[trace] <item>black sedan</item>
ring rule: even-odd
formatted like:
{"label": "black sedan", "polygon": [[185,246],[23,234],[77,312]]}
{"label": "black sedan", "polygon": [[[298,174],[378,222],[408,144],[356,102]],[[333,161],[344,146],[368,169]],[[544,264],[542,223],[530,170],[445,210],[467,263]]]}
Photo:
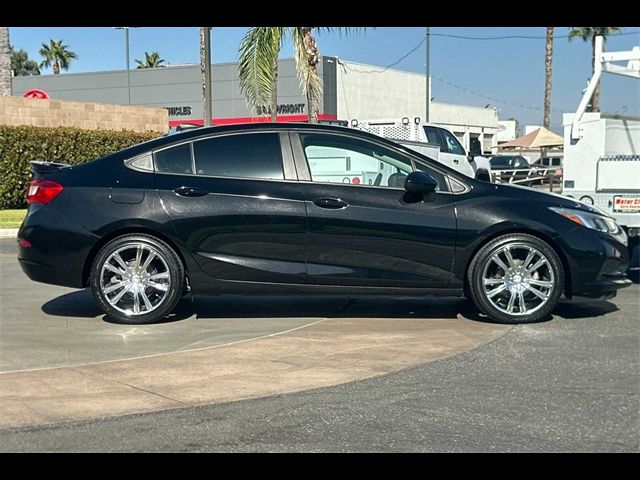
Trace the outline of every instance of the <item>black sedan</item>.
{"label": "black sedan", "polygon": [[34,176],[27,193],[29,212],[18,234],[20,266],[35,281],[79,288],[91,287],[97,303],[116,322],[150,323],[169,315],[184,294],[309,292],[313,293],[468,296],[491,320],[512,323],[534,322],[548,316],[562,296],[609,297],[630,283],[624,273],[628,265],[627,236],[615,221],[596,209],[568,198],[524,188],[476,181],[398,144],[364,132],[346,128],[301,124],[264,124],[202,128],[153,140],[78,166],[33,161]]}

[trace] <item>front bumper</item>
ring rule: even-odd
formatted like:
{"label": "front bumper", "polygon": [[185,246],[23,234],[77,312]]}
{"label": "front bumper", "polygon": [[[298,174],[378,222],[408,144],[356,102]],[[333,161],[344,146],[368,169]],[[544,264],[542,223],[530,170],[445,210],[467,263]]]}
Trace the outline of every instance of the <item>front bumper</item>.
{"label": "front bumper", "polygon": [[596,299],[631,285],[631,280],[625,275],[629,265],[629,256],[628,247],[622,243],[620,237],[616,237],[582,227],[577,227],[566,234],[559,239],[566,256],[569,269],[566,296],[570,298],[576,296]]}

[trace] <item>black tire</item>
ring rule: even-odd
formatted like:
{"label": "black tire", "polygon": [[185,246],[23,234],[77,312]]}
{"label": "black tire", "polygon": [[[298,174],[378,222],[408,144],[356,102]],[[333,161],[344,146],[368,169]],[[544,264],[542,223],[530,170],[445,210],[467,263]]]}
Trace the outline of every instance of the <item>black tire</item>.
{"label": "black tire", "polygon": [[[467,287],[472,300],[480,312],[496,322],[509,324],[530,323],[545,319],[555,308],[561,296],[564,286],[564,273],[561,261],[552,247],[537,237],[526,234],[508,234],[492,240],[480,248],[469,265],[467,277]],[[515,281],[527,285],[526,280],[521,280],[519,275],[511,277],[506,273],[501,277],[503,270],[491,263],[494,256],[498,254],[502,255],[506,247],[514,248],[516,252],[520,252],[529,247],[535,249],[546,257],[547,263],[540,268],[549,275],[541,280],[551,285],[549,291],[536,286],[537,291],[543,290],[543,293],[549,293],[543,303],[531,292],[523,294],[530,298],[534,307],[537,300],[541,303],[538,309],[531,308],[532,313],[526,314],[528,307],[525,302],[524,313],[513,311],[520,306],[511,306],[513,313],[507,313],[508,305],[501,310],[494,304],[503,301],[507,303],[506,297],[512,296],[510,287],[504,281],[504,288],[499,282],[497,286],[503,288],[503,292],[494,298],[505,298],[493,302],[488,297],[493,291],[486,293],[484,286],[484,279],[485,269],[493,268],[497,270],[495,277],[488,280],[498,282],[507,277],[514,279],[518,277]],[[524,260],[514,259],[516,264]],[[534,259],[529,265],[536,263]],[[521,264],[515,268],[523,268]]]}
{"label": "black tire", "polygon": [[[183,295],[185,280],[184,266],[174,250],[164,242],[152,236],[144,234],[129,234],[114,239],[109,242],[99,251],[94,260],[90,274],[90,285],[95,299],[101,309],[116,323],[133,324],[147,324],[157,322],[171,313]],[[153,262],[163,261],[168,270],[166,290],[163,294],[162,300],[157,300],[157,306],[147,313],[128,314],[114,307],[109,301],[101,286],[101,277],[104,264],[111,255],[120,249],[128,247],[133,248],[134,245],[142,245],[142,248],[152,249],[156,253],[157,259]],[[148,287],[143,287],[144,292],[149,292]],[[149,266],[153,269],[153,263]]]}

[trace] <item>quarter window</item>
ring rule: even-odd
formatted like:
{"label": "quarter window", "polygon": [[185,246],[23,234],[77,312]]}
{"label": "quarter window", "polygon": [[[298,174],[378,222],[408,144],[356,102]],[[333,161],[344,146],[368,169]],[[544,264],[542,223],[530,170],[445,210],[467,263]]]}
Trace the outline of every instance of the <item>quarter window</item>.
{"label": "quarter window", "polygon": [[196,174],[210,176],[267,179],[284,179],[282,160],[279,137],[277,133],[253,133],[215,137],[194,142],[194,151]]}

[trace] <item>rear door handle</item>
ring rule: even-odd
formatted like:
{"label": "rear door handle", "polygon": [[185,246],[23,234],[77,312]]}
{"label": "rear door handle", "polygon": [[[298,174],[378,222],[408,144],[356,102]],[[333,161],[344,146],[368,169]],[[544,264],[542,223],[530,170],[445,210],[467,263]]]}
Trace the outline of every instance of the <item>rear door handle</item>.
{"label": "rear door handle", "polygon": [[174,189],[174,193],[181,196],[186,197],[199,197],[207,195],[208,191],[200,188],[194,187],[182,186]]}
{"label": "rear door handle", "polygon": [[348,203],[340,199],[330,198],[319,198],[312,201],[315,205],[321,208],[328,209],[343,209],[348,207]]}

